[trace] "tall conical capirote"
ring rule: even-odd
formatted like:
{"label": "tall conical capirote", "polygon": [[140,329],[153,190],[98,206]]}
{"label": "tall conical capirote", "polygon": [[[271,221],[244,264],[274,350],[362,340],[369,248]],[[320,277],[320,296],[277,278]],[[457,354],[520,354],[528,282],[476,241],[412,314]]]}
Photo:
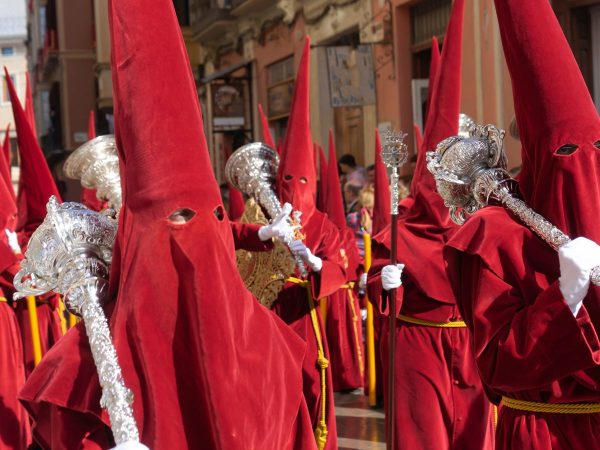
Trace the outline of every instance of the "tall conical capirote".
{"label": "tall conical capirote", "polygon": [[[225,213],[209,156],[196,87],[178,20],[171,0],[113,0],[109,2],[113,64],[112,69],[115,104],[115,132],[122,161],[123,201],[117,238],[120,249],[117,264],[110,277],[119,276],[118,296],[111,320],[111,328],[126,381],[133,391],[134,407],[143,442],[153,448],[285,448],[302,400],[301,381],[302,343],[254,299],[245,288],[237,269],[230,221]],[[229,373],[227,383],[214,382]],[[267,390],[273,396],[265,400]]]}
{"label": "tall conical capirote", "polygon": [[316,183],[317,179],[315,167],[313,145],[310,128],[310,44],[310,39],[306,36],[304,48],[297,73],[291,109],[288,121],[288,127],[283,144],[282,159],[278,175],[279,179],[280,197],[283,202],[290,202],[295,209],[301,211],[304,218],[308,218],[316,210]]}
{"label": "tall conical capirote", "polygon": [[336,152],[333,134],[333,130],[329,129],[329,154],[327,182],[327,189],[326,212],[330,219],[340,230],[344,230],[347,226],[345,210],[343,197],[340,182],[338,168]]}
{"label": "tall conical capirote", "polygon": [[[462,40],[465,2],[461,0],[455,0],[444,40],[439,70],[433,89],[430,109],[424,134],[424,143],[418,154],[416,167],[411,188],[412,201],[399,220],[397,252],[402,261],[406,266],[405,270],[415,282],[420,290],[429,297],[441,302],[454,303],[454,294],[447,276],[443,248],[450,234],[456,230],[456,226],[450,219],[448,211],[437,191],[433,177],[426,167],[426,151],[434,150],[439,142],[450,136],[457,135],[460,110],[462,51]],[[388,227],[375,238],[389,246],[391,238]]]}
{"label": "tall conical capirote", "polygon": [[600,243],[600,229],[597,224],[600,211],[600,119],[576,61],[549,2],[542,0],[496,0],[495,2],[504,52],[511,77],[517,122],[522,145],[522,169],[519,178],[521,190],[525,200],[535,209],[563,231],[574,237],[585,236]]}
{"label": "tall conical capirote", "polygon": [[258,110],[261,123],[262,132],[263,140],[264,144],[275,150],[275,144],[270,128],[269,124],[268,119],[265,114],[261,104],[258,104]]}
{"label": "tall conical capirote", "polygon": [[42,223],[47,213],[46,206],[49,199],[53,195],[60,200],[60,195],[34,131],[31,127],[29,119],[20,102],[11,78],[5,67],[5,74],[13,111],[20,159],[20,173],[17,198],[18,213],[17,230],[30,234]]}

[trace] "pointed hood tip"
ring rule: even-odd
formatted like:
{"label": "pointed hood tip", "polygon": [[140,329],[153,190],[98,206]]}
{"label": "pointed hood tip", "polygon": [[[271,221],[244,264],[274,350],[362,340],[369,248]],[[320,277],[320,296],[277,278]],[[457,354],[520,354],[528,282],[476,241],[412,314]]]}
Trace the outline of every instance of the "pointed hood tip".
{"label": "pointed hood tip", "polygon": [[293,207],[303,213],[305,217],[312,215],[316,206],[316,194],[315,190],[317,181],[314,158],[313,143],[310,127],[310,38],[306,36],[303,51],[298,68],[288,123],[289,125],[284,140],[282,150],[282,159],[278,176],[281,200],[292,203]]}
{"label": "pointed hood tip", "polygon": [[341,230],[346,229],[347,225],[344,203],[342,192],[342,188],[339,177],[337,158],[332,130],[330,130],[329,139],[328,159],[327,192],[326,212],[332,222]]}
{"label": "pointed hood tip", "polygon": [[[209,156],[197,92],[186,48],[172,3],[166,0],[155,1],[153,11],[140,12],[139,3],[134,0],[112,0],[110,4],[111,48],[117,129],[117,139],[125,161],[124,168],[124,201],[131,211],[151,217],[166,217],[183,204],[199,213],[222,207],[222,199]],[[149,46],[147,28],[155,30],[153,45]],[[183,184],[181,180],[202,180]],[[148,70],[149,67],[160,67],[164,70]],[[161,111],[160,120],[157,119],[157,111]],[[169,89],[159,88],[169,85]]]}

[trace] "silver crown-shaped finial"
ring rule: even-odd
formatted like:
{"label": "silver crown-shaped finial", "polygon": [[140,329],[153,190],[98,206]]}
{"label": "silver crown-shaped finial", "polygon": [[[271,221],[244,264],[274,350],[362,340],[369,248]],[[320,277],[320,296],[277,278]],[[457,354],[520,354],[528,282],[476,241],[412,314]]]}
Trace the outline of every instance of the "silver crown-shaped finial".
{"label": "silver crown-shaped finial", "polygon": [[398,132],[391,130],[383,131],[382,139],[383,143],[382,156],[384,163],[388,168],[399,168],[407,161],[408,155],[408,149],[406,144],[404,141],[407,135],[405,132]]}

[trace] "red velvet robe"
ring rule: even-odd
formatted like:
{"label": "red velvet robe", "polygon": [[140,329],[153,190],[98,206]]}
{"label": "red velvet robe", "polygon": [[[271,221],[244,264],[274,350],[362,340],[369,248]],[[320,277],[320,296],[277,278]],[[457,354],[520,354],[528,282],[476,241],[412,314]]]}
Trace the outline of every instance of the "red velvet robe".
{"label": "red velvet robe", "polygon": [[[463,316],[472,331],[472,338],[478,369],[491,398],[497,402],[503,396],[516,399],[547,403],[600,403],[600,344],[597,333],[600,322],[599,288],[591,287],[583,306],[575,319],[561,295],[558,282],[559,268],[557,253],[525,227],[518,223],[502,208],[488,207],[474,215],[450,241],[446,251],[451,273],[455,274],[457,296]],[[500,414],[497,432],[497,448],[501,450],[516,449],[546,450],[580,450],[597,448],[600,441],[600,414],[543,414],[520,411],[504,407]]]}
{"label": "red velvet robe", "polygon": [[[19,402],[17,396],[25,381],[25,372],[19,328],[11,303],[4,301],[0,301],[0,450],[6,450],[25,449],[31,442],[29,419],[25,410]],[[5,276],[5,272],[0,283],[0,296],[10,300],[14,291],[9,287],[10,283]]]}
{"label": "red velvet robe", "polygon": [[[395,426],[397,431],[396,450],[412,449],[441,450],[445,449],[466,450],[493,449],[493,417],[491,405],[486,397],[476,370],[466,328],[437,328],[410,324],[396,320],[396,344],[395,401],[396,415]],[[398,291],[398,312],[407,316],[435,322],[461,321],[456,304],[452,301],[444,302],[428,297],[409,276],[403,275],[403,284]],[[390,315],[387,306],[387,294],[382,290],[380,270],[389,263],[389,251],[386,246],[373,242],[373,265],[369,274],[368,289],[369,297],[383,315]],[[388,319],[382,320],[381,353],[385,389],[388,364]]]}
{"label": "red velvet robe", "polygon": [[[145,313],[135,328],[120,322],[123,317],[116,317],[115,302],[110,302],[106,308],[125,381],[134,393],[134,409],[142,441],[153,449],[174,448],[242,448],[241,443],[233,444],[242,436],[253,438],[244,443],[248,448],[304,450],[316,448],[309,413],[301,393],[301,361],[306,345],[281,321],[273,317],[243,288],[234,268],[215,265],[216,270],[227,270],[231,275],[231,285],[221,287],[236,296],[236,305],[215,305],[210,298],[200,295],[195,298],[204,304],[186,306],[204,310],[203,328],[214,327],[214,340],[197,342],[185,336],[194,331],[177,326],[173,329],[164,322],[171,315],[169,302],[155,303],[165,314],[152,317]],[[66,334],[50,351],[31,375],[20,395],[35,423],[34,439],[45,449],[107,449],[114,445],[107,414],[100,406],[100,388],[84,326],[80,323]],[[199,421],[208,420],[204,404],[196,401],[206,394],[222,399],[221,410],[214,419],[236,424],[221,428],[219,436],[211,435],[210,430],[198,426]],[[237,245],[256,250],[267,245],[257,238],[256,227],[233,224],[234,236],[244,235],[247,239]],[[161,282],[150,278],[147,286],[139,286],[137,301],[155,299]],[[196,373],[199,362],[191,359],[189,347],[199,345],[214,347],[206,349],[204,370],[209,373]],[[196,256],[219,257],[195,247],[194,238],[185,243],[185,236],[175,236],[179,248],[197,252]],[[188,273],[189,258],[174,254],[173,259],[183,267],[178,272],[183,280],[192,280],[199,274]],[[263,398],[261,407],[253,412],[253,417],[242,416],[247,399]],[[193,234],[206,230],[201,221],[191,222]],[[246,389],[233,395],[223,393],[243,382]],[[195,314],[189,309],[176,314],[182,320]],[[202,392],[201,380],[210,383],[211,389]],[[269,413],[276,417],[277,426],[270,426],[273,420]],[[287,387],[278,381],[283,378],[288,380]],[[282,424],[282,418],[291,418],[290,423]],[[143,347],[146,342],[154,342],[152,347]],[[235,308],[230,317],[227,308]],[[179,308],[187,303],[180,299]],[[244,324],[239,323],[239,317],[244,317]],[[214,370],[223,367],[217,375]]]}
{"label": "red velvet robe", "polygon": [[[274,304],[273,311],[287,323],[307,344],[307,350],[303,365],[304,394],[308,407],[313,429],[315,429],[321,417],[321,373],[317,365],[318,353],[318,348],[314,330],[312,325],[306,289],[296,284],[287,283]],[[303,223],[303,232],[306,236],[306,244],[313,254],[323,259],[323,266],[320,273],[310,273],[310,279],[313,298],[315,302],[336,292],[345,282],[346,277],[339,251],[340,243],[338,230],[327,218],[323,213],[316,211]],[[326,373],[326,398],[328,438],[325,449],[337,450],[337,437],[333,396],[333,386],[330,365]],[[322,338],[326,359],[330,358],[326,336],[320,315],[320,311],[317,306],[316,310],[319,318],[319,327]]]}
{"label": "red velvet robe", "polygon": [[[364,386],[364,349],[362,333],[362,321],[359,301],[357,295],[353,289],[343,288],[326,298],[328,303],[326,325],[327,339],[329,347],[333,386],[335,392],[360,388]],[[340,232],[342,236],[342,246],[340,250],[340,255],[346,269],[348,283],[354,283],[358,280],[361,261],[353,232],[347,229]]]}

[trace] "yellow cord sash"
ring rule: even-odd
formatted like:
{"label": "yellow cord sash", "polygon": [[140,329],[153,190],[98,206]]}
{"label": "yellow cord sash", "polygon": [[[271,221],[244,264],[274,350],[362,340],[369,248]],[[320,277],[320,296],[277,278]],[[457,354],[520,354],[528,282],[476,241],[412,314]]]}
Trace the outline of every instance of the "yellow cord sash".
{"label": "yellow cord sash", "polygon": [[320,369],[321,381],[321,416],[317,427],[314,431],[317,446],[319,450],[323,450],[327,441],[328,431],[326,421],[326,397],[327,393],[326,378],[326,370],[329,366],[329,362],[325,357],[323,342],[319,325],[318,316],[316,310],[316,305],[312,295],[312,289],[309,281],[300,279],[291,276],[287,281],[298,285],[306,289],[311,321],[317,344],[317,348],[318,358],[317,363]]}
{"label": "yellow cord sash", "polygon": [[556,404],[519,400],[502,396],[502,405],[507,408],[530,412],[545,413],[568,414],[589,414],[600,413],[600,403],[560,403]]}
{"label": "yellow cord sash", "polygon": [[0,297],[0,302],[5,302],[5,303],[9,301],[5,298],[7,297]]}
{"label": "yellow cord sash", "polygon": [[341,289],[347,289],[348,295],[348,300],[350,304],[350,309],[352,317],[353,324],[353,328],[355,343],[359,365],[360,374],[362,379],[364,376],[364,360],[361,347],[361,340],[358,331],[358,327],[362,325],[359,313],[356,310],[356,303],[353,290],[355,285],[354,281],[349,283],[342,286],[341,285]]}
{"label": "yellow cord sash", "polygon": [[33,353],[34,365],[37,366],[41,360],[42,356],[41,342],[40,335],[39,325],[37,313],[37,306],[36,301],[34,296],[27,296],[26,301],[28,312],[29,317],[30,329],[32,341]]}
{"label": "yellow cord sash", "polygon": [[442,328],[466,328],[466,322],[462,321],[437,322],[425,320],[399,314],[397,319],[403,322],[427,327]]}

